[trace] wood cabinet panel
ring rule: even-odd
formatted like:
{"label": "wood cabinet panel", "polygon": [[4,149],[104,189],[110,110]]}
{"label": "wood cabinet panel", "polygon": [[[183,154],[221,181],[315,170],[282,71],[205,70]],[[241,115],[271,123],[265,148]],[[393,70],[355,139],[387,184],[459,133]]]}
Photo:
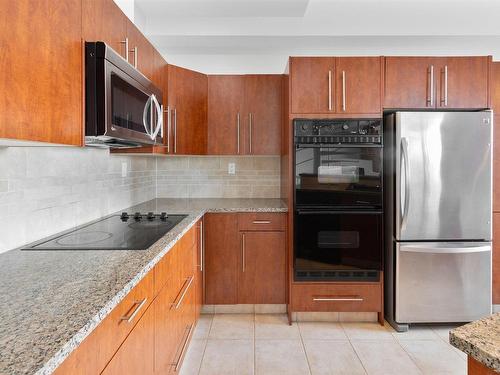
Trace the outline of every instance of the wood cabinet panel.
{"label": "wood cabinet panel", "polygon": [[381,92],[382,79],[381,70],[382,57],[341,57],[336,59],[336,88],[337,86],[336,104],[337,112],[358,114],[365,113],[382,113]]}
{"label": "wood cabinet panel", "polygon": [[205,249],[205,304],[237,304],[237,287],[238,265],[239,255],[238,218],[237,214],[232,214],[219,213],[205,215],[205,232],[206,236]]}
{"label": "wood cabinet panel", "polygon": [[208,154],[215,155],[237,155],[243,153],[243,131],[242,116],[245,82],[244,76],[238,75],[212,75],[208,77]]}
{"label": "wood cabinet panel", "polygon": [[154,48],[152,45],[140,31],[131,21],[127,19],[127,33],[129,40],[129,46],[128,61],[133,65],[135,65],[135,59],[137,59],[137,69],[149,79],[153,79],[154,63]]}
{"label": "wood cabinet panel", "polygon": [[500,304],[500,213],[493,213],[493,241],[492,264],[493,286],[493,304]]}
{"label": "wood cabinet panel", "polygon": [[500,212],[500,115],[496,115],[494,118],[493,141],[493,212]]}
{"label": "wood cabinet panel", "polygon": [[197,231],[196,244],[194,248],[195,252],[195,274],[196,306],[196,320],[200,316],[203,303],[204,299],[204,282],[203,278],[204,260],[204,222],[203,218],[199,220],[196,226]]}
{"label": "wood cabinet panel", "polygon": [[242,213],[238,215],[238,226],[240,231],[286,231],[286,214],[282,213],[275,213],[257,212],[255,213]]}
{"label": "wood cabinet panel", "polygon": [[113,0],[82,0],[82,25],[83,39],[86,41],[102,41],[109,45],[114,50],[125,58],[127,58],[127,53],[124,42],[127,36],[127,18]]}
{"label": "wood cabinet panel", "polygon": [[[385,57],[385,66],[384,108],[406,108],[421,109],[434,107],[437,100],[436,93],[436,76],[439,72],[439,68],[435,59],[430,57]],[[432,86],[430,81],[431,77],[430,70],[433,65],[433,73],[434,78]],[[433,88],[433,105],[431,102],[431,85]]]}
{"label": "wood cabinet panel", "polygon": [[496,115],[500,115],[500,62],[491,62],[491,75],[490,79],[491,95],[491,107]]}
{"label": "wood cabinet panel", "polygon": [[488,367],[479,362],[469,355],[467,357],[467,375],[496,375],[499,373]]}
{"label": "wood cabinet panel", "polygon": [[[489,57],[456,57],[440,58],[439,75],[438,95],[437,108],[454,108],[458,109],[477,108],[488,108],[488,83]],[[447,103],[444,101],[447,95]],[[447,94],[445,89],[447,84]]]}
{"label": "wood cabinet panel", "polygon": [[245,78],[245,103],[243,112],[245,128],[244,133],[244,153],[255,155],[279,155],[281,144],[281,137],[282,75],[247,75]]}
{"label": "wood cabinet panel", "polygon": [[151,306],[146,312],[123,343],[118,351],[111,360],[102,373],[104,375],[143,374],[145,375],[153,374],[154,370],[154,345],[155,321],[154,306]]}
{"label": "wood cabinet panel", "polygon": [[330,113],[336,110],[335,105],[336,100],[335,95],[335,59],[330,57],[290,57],[291,97],[291,113]]}
{"label": "wood cabinet panel", "polygon": [[238,277],[238,303],[243,304],[284,304],[286,300],[286,240],[284,232],[240,232],[241,249],[240,256],[240,269]]}
{"label": "wood cabinet panel", "polygon": [[[311,283],[294,283],[292,286],[292,311],[329,311],[352,312],[378,312],[382,311],[382,288],[381,284],[377,283],[370,284],[366,283],[362,284],[348,283],[329,284]],[[345,298],[351,298],[355,301],[346,301]]]}
{"label": "wood cabinet panel", "polygon": [[81,0],[54,1],[46,0],[20,0],[18,1],[3,1],[0,10],[0,67],[0,90],[3,94],[0,99],[0,137],[18,140],[36,141],[79,146],[83,144],[83,82],[82,9]]}

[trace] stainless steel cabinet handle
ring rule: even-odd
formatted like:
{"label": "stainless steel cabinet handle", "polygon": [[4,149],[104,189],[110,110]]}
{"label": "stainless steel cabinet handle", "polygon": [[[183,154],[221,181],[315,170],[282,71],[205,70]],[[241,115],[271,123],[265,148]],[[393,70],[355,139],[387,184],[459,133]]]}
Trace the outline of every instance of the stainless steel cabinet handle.
{"label": "stainless steel cabinet handle", "polygon": [[271,221],[265,220],[257,220],[253,221],[253,224],[271,224]]}
{"label": "stainless steel cabinet handle", "polygon": [[360,302],[364,300],[363,298],[357,297],[313,297],[313,301],[319,302],[336,301],[351,301]]}
{"label": "stainless steel cabinet handle", "polygon": [[405,175],[405,192],[404,207],[401,207],[401,230],[405,229],[407,222],[409,206],[410,194],[410,174],[408,154],[408,143],[407,139],[403,137],[401,140],[401,156],[400,163],[402,163],[404,158],[404,162],[405,168],[404,167]]}
{"label": "stainless steel cabinet handle", "polygon": [[252,135],[253,127],[252,129],[253,123],[252,125],[253,119],[253,114],[251,113],[249,113],[249,153],[252,154]]}
{"label": "stainless steel cabinet handle", "polygon": [[178,309],[181,305],[194,279],[193,275],[192,277],[191,275],[190,277],[186,279],[185,287],[180,296],[177,302],[172,304],[172,306],[174,309]]}
{"label": "stainless steel cabinet handle", "polygon": [[240,114],[238,111],[237,116],[237,153],[240,154]]}
{"label": "stainless steel cabinet handle", "polygon": [[126,40],[121,41],[120,43],[125,45],[125,59],[127,62],[129,61],[128,57],[129,47],[129,40],[127,36],[125,39]]}
{"label": "stainless steel cabinet handle", "polygon": [[345,71],[342,71],[342,109],[345,113],[346,109],[346,75]]}
{"label": "stainless steel cabinet handle", "polygon": [[242,272],[245,272],[245,250],[246,252],[245,245],[245,233],[243,233],[242,236]]}
{"label": "stainless steel cabinet handle", "polygon": [[[166,113],[167,119],[167,152],[170,153],[170,135],[171,129],[170,112],[170,106],[167,106],[167,108],[164,112]],[[163,134],[162,135],[163,137]]]}
{"label": "stainless steel cabinet handle", "polygon": [[187,348],[188,348],[188,344],[191,333],[194,325],[192,324],[187,327],[186,327],[185,331],[187,331],[187,333],[183,342],[181,349],[180,354],[178,358],[174,363],[170,363],[171,366],[175,366],[174,368],[174,372],[177,372],[181,363]]}
{"label": "stainless steel cabinet handle", "polygon": [[131,313],[129,316],[124,315],[119,319],[125,321],[128,323],[132,322],[135,317],[138,313],[142,307],[143,307],[147,300],[147,298],[145,298],[142,300],[134,301],[134,304],[136,307]]}
{"label": "stainless steel cabinet handle", "polygon": [[444,70],[444,106],[447,106],[448,104],[448,69],[447,65],[445,65]]}
{"label": "stainless steel cabinet handle", "polygon": [[203,226],[203,221],[200,221],[200,269],[201,273],[203,271],[204,253],[204,245]]}
{"label": "stainless steel cabinet handle", "polygon": [[133,53],[134,53],[134,62],[133,67],[137,69],[138,63],[138,47],[136,46],[131,50],[129,51]]}
{"label": "stainless steel cabinet handle", "polygon": [[429,104],[431,107],[434,106],[434,67],[432,64],[429,68],[429,77],[430,75],[429,82]]}
{"label": "stainless steel cabinet handle", "polygon": [[173,112],[174,120],[174,153],[177,153],[177,111],[175,107]]}
{"label": "stainless steel cabinet handle", "polygon": [[329,70],[328,75],[328,110],[331,111],[332,111],[332,72],[333,71]]}

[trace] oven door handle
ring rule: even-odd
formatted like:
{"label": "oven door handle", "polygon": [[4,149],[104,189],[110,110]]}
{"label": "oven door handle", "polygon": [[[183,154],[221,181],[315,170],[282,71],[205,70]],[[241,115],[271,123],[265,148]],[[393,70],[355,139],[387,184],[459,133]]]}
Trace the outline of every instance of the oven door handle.
{"label": "oven door handle", "polygon": [[371,214],[376,215],[380,215],[383,213],[382,210],[308,210],[310,209],[304,210],[299,209],[295,211],[299,215],[312,215],[325,214],[329,215],[352,214],[356,214],[369,215]]}

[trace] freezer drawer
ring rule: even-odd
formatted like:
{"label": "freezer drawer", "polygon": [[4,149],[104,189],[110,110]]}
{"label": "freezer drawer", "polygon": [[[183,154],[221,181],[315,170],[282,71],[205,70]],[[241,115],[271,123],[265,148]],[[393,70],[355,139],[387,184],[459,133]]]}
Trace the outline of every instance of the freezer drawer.
{"label": "freezer drawer", "polygon": [[491,314],[492,303],[491,298],[492,293],[491,274],[491,242],[468,242],[442,243],[396,243],[395,314],[395,322],[402,323],[453,322],[465,322],[475,320]]}

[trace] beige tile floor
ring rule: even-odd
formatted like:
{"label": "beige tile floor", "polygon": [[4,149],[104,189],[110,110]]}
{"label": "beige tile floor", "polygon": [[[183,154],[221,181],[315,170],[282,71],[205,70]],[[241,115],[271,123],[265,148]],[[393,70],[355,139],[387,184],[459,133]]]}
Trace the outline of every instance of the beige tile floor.
{"label": "beige tile floor", "polygon": [[400,375],[424,374],[435,375],[466,375],[466,356],[448,343],[448,333],[452,326],[418,326],[405,333],[397,333],[387,323],[384,328],[376,323],[335,322],[298,322],[289,327],[285,314],[217,314],[215,315],[202,315],[196,328],[181,370],[181,375],[243,375],[247,374],[266,375],[300,375],[304,374],[347,375],[367,374]]}

